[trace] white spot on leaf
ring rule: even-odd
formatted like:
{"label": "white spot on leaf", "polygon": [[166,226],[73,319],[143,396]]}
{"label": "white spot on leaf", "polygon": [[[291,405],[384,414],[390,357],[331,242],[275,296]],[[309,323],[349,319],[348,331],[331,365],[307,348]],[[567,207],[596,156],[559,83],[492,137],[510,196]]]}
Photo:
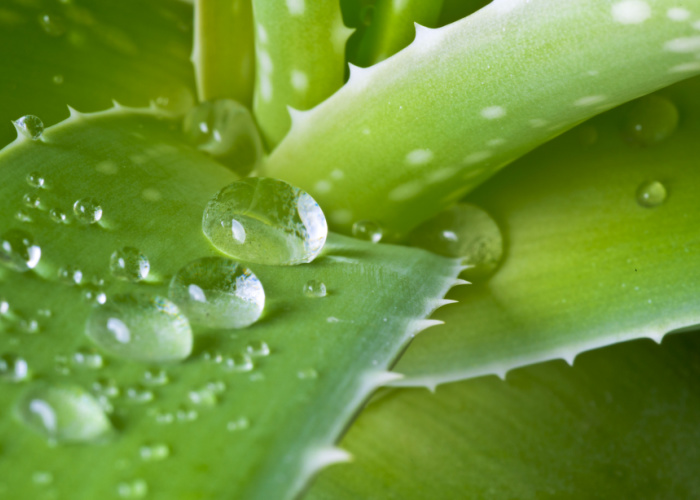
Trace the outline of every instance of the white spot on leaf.
{"label": "white spot on leaf", "polygon": [[416,166],[421,165],[427,164],[434,158],[434,154],[431,150],[427,149],[417,149],[410,152],[406,155],[405,161],[410,165]]}
{"label": "white spot on leaf", "polygon": [[612,7],[612,16],[615,21],[622,24],[639,24],[651,17],[651,8],[647,3],[641,0],[626,0],[615,3]]}
{"label": "white spot on leaf", "polygon": [[683,37],[674,39],[667,42],[664,46],[665,50],[672,52],[683,53],[688,53],[695,52],[700,50],[700,36],[696,36],[692,37]]}
{"label": "white spot on leaf", "polygon": [[481,110],[480,115],[487,119],[497,119],[502,117],[506,115],[506,111],[503,107],[499,106],[491,106]]}
{"label": "white spot on leaf", "polygon": [[598,104],[606,100],[606,96],[597,95],[592,96],[585,96],[577,100],[572,104],[575,106],[589,106],[593,105]]}

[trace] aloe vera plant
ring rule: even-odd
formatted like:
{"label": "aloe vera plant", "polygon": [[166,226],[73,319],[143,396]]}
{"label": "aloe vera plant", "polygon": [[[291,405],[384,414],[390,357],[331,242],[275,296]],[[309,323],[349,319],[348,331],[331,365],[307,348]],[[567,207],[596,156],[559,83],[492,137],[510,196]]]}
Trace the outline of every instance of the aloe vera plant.
{"label": "aloe vera plant", "polygon": [[700,488],[694,468],[700,402],[693,387],[699,349],[695,334],[663,335],[698,324],[697,307],[697,135],[700,128],[700,4],[690,0],[540,0],[448,1],[173,0],[108,2],[11,0],[0,7],[2,114],[0,165],[0,405],[0,498],[306,499],[385,498],[696,497]]}

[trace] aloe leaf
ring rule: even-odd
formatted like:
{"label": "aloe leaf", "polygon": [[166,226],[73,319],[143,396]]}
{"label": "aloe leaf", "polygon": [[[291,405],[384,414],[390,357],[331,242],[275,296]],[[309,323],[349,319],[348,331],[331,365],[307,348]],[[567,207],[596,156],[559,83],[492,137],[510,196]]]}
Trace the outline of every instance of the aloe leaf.
{"label": "aloe leaf", "polygon": [[224,98],[233,99],[250,107],[252,103],[255,67],[252,5],[251,0],[196,0],[194,14],[195,33],[192,59],[195,69],[199,99],[203,101]]}
{"label": "aloe leaf", "polygon": [[438,21],[438,25],[441,26],[457,21],[465,17],[482,8],[492,0],[444,0],[442,9]]}
{"label": "aloe leaf", "polygon": [[[414,342],[396,369],[410,376],[406,384],[434,384],[490,373],[504,375],[509,368],[560,357],[572,363],[579,352],[644,336],[660,342],[665,333],[700,323],[695,297],[700,293],[697,254],[700,220],[694,188],[700,180],[696,163],[698,134],[700,130],[700,105],[695,98],[700,80],[693,79],[596,118],[526,156],[477,191],[468,199],[487,210],[501,227],[506,244],[505,260],[490,280],[456,290],[450,298],[460,302],[439,311],[436,317],[447,324]],[[665,140],[644,146],[625,142],[639,130],[646,134],[671,133]],[[681,115],[676,131],[668,127],[672,118],[654,114],[667,106]],[[643,197],[648,186],[660,186],[664,191],[655,206]]]}
{"label": "aloe leaf", "polygon": [[255,26],[256,74],[254,110],[262,132],[269,146],[273,147],[282,139],[289,129],[291,121],[289,108],[296,110],[309,109],[325,99],[343,85],[345,44],[351,32],[343,23],[339,2],[335,1],[309,2],[302,0],[253,0]]}
{"label": "aloe leaf", "polygon": [[[40,140],[21,138],[0,152],[0,167],[3,172],[0,219],[3,262],[8,263],[7,232],[21,230],[41,248],[40,260],[25,274],[0,266],[0,346],[0,405],[7,409],[0,421],[0,490],[25,498],[35,498],[33,476],[40,472],[53,478],[46,491],[77,500],[141,494],[146,488],[150,499],[216,498],[279,499],[292,498],[318,469],[349,456],[332,445],[374,388],[398,376],[386,371],[414,334],[434,323],[423,318],[442,303],[440,299],[453,284],[458,270],[457,262],[414,249],[382,245],[331,235],[321,255],[312,264],[288,267],[249,265],[264,286],[267,306],[262,320],[244,330],[195,330],[193,354],[182,363],[141,363],[96,349],[85,333],[88,316],[118,300],[118,294],[140,294],[146,297],[167,297],[171,276],[190,260],[217,255],[201,231],[202,212],[209,199],[222,187],[235,179],[232,173],[189,146],[180,133],[180,123],[156,111],[132,111],[119,107],[89,116],[74,112],[70,119],[46,130]],[[69,399],[91,391],[103,403],[115,432],[104,442],[51,446],[46,439],[20,423],[13,410],[43,385],[69,384],[73,389],[55,389]],[[111,254],[125,246],[136,248],[150,261],[150,273],[143,283],[123,282],[110,275]],[[105,421],[93,405],[68,420],[76,425],[66,435],[76,439],[105,429]],[[96,224],[80,224],[70,212],[75,200],[92,197],[103,213]],[[12,355],[25,360],[32,379],[9,384]],[[303,288],[311,279],[326,283],[327,297],[307,298]],[[106,294],[106,306],[90,306],[93,301]],[[63,223],[57,213],[69,214]]]}
{"label": "aloe leaf", "polygon": [[370,66],[379,62],[394,54],[409,44],[415,35],[414,23],[430,27],[436,27],[442,6],[442,0],[436,0],[428,2],[420,0],[404,0],[400,1],[388,0],[378,0],[375,5],[365,9],[361,15],[363,22],[368,24],[358,45],[353,58],[349,58],[352,63],[362,67]]}
{"label": "aloe leaf", "polygon": [[143,106],[156,99],[160,101],[192,98],[194,84],[189,57],[191,50],[191,7],[167,0],[121,0],[117,2],[96,2],[85,0],[62,2],[42,0],[30,2],[4,2],[0,9],[0,60],[4,63],[0,75],[0,108],[2,112],[0,128],[0,147],[14,140],[15,131],[10,122],[26,114],[40,115],[47,126],[69,117],[66,104],[88,112],[108,108],[113,98],[128,105]]}
{"label": "aloe leaf", "polygon": [[435,395],[419,389],[397,391],[367,408],[342,442],[356,458],[349,466],[334,468],[322,473],[305,500],[350,499],[383,500],[389,498],[491,499],[512,498],[695,498],[700,490],[696,464],[699,439],[696,423],[700,417],[700,401],[696,386],[699,373],[700,338],[695,332],[666,339],[661,347],[644,339],[584,354],[573,369],[558,360],[513,371],[505,382],[489,377],[445,385]]}
{"label": "aloe leaf", "polygon": [[[391,232],[403,233],[456,201],[504,165],[583,120],[609,108],[700,72],[700,65],[695,57],[699,35],[690,22],[700,16],[697,2],[661,0],[650,1],[558,0],[498,0],[463,20],[435,30],[420,28],[412,45],[378,65],[362,69],[353,68],[348,83],[332,97],[306,113],[295,114],[291,131],[270,157],[265,170],[267,175],[282,178],[309,191],[326,209],[336,230],[348,232],[355,220],[374,219]],[[674,22],[665,12],[672,7],[688,12],[688,20]]]}

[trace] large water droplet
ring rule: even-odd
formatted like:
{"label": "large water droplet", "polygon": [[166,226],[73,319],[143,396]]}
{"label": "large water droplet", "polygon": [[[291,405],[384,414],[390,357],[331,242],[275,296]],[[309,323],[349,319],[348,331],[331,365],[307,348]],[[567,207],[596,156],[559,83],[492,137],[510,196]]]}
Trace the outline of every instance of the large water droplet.
{"label": "large water droplet", "polygon": [[93,224],[97,222],[101,219],[103,212],[99,202],[92,197],[88,197],[77,200],[74,204],[73,209],[78,221],[84,224]]}
{"label": "large water droplet", "polygon": [[29,367],[25,359],[13,354],[4,354],[0,356],[0,379],[12,382],[20,382],[28,380],[30,375]]}
{"label": "large water droplet", "polygon": [[488,213],[474,205],[462,203],[441,213],[417,227],[410,235],[410,241],[413,246],[421,247],[441,255],[454,258],[462,258],[463,264],[472,266],[461,274],[470,281],[482,279],[492,273],[500,263],[503,253],[503,240],[501,232],[498,226]]}
{"label": "large water droplet", "polygon": [[219,99],[202,103],[190,110],[186,116],[183,123],[184,131],[192,143],[241,175],[247,175],[259,161],[262,155],[262,142],[252,116],[246,107],[230,99]]}
{"label": "large water droplet", "polygon": [[33,115],[26,115],[13,122],[19,133],[33,140],[38,140],[41,136],[44,130],[43,122],[37,117]]}
{"label": "large water droplet", "polygon": [[146,362],[157,362],[176,361],[184,359],[191,353],[193,340],[192,333],[188,320],[180,311],[177,306],[168,300],[160,297],[147,298],[128,295],[115,297],[102,306],[93,309],[87,323],[86,334],[105,352],[118,357]]}
{"label": "large water droplet", "polygon": [[27,391],[21,398],[17,407],[18,416],[23,423],[52,440],[60,442],[88,442],[93,441],[109,433],[111,429],[111,425],[100,405],[94,397],[80,387],[72,385],[48,385],[40,384]]}
{"label": "large water droplet", "polygon": [[110,270],[113,275],[119,279],[132,282],[138,282],[144,279],[148,276],[150,269],[150,264],[148,258],[137,249],[132,247],[124,247],[120,250],[116,250],[111,256],[110,263]]}
{"label": "large water droplet", "polygon": [[636,195],[639,205],[648,208],[656,207],[662,204],[666,199],[667,195],[667,191],[665,187],[661,182],[655,181],[649,181],[641,184],[638,188]]}
{"label": "large water droplet", "polygon": [[203,216],[203,232],[220,251],[239,259],[263,264],[280,265],[292,265],[310,262],[319,254],[325,242],[328,231],[325,217],[320,207],[307,193],[282,181],[269,178],[248,178],[233,183],[223,189],[208,203]]}
{"label": "large water droplet", "polygon": [[623,135],[626,140],[640,146],[649,146],[661,142],[672,134],[677,128],[679,117],[677,107],[668,99],[655,93],[639,99],[632,104],[627,115],[623,128]]}
{"label": "large water droplet", "polygon": [[250,270],[232,260],[218,257],[208,257],[191,262],[179,270],[172,279],[169,290],[169,296],[181,309],[192,323],[207,328],[244,328],[256,322],[261,316],[265,301],[265,293],[259,280]]}
{"label": "large water droplet", "polygon": [[41,258],[41,250],[39,246],[35,244],[32,236],[23,230],[11,229],[3,234],[0,238],[0,263],[10,268],[20,272],[25,272],[36,267]]}
{"label": "large water droplet", "polygon": [[307,297],[314,298],[321,298],[327,295],[326,285],[322,282],[317,280],[309,280],[305,284],[303,289],[304,293]]}
{"label": "large water droplet", "polygon": [[365,241],[369,241],[373,243],[377,243],[383,238],[383,231],[380,225],[373,221],[365,220],[354,222],[352,229],[352,233],[354,237]]}

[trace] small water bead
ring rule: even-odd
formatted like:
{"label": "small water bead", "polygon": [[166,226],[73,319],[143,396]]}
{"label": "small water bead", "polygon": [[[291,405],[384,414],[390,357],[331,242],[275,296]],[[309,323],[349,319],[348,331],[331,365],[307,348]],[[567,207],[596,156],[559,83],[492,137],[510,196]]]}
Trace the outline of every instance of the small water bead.
{"label": "small water bead", "polygon": [[305,192],[282,181],[269,178],[248,178],[233,183],[221,190],[207,205],[203,219],[203,232],[216,248],[233,257],[246,261],[274,265],[293,265],[311,262],[320,252],[325,243],[328,232],[325,216],[316,202]]}
{"label": "small water bead", "polygon": [[127,482],[122,482],[117,485],[117,494],[120,498],[127,499],[140,499],[145,498],[148,493],[148,486],[145,480],[139,479]]}
{"label": "small water bead", "polygon": [[40,173],[36,172],[30,172],[26,177],[26,182],[32,187],[36,188],[40,188],[44,187],[45,183],[45,179]]}
{"label": "small water bead", "polygon": [[63,84],[64,80],[64,79],[63,75],[59,74],[52,76],[52,80],[54,84],[59,85]]}
{"label": "small water bead", "polygon": [[39,209],[41,206],[41,200],[39,196],[38,192],[32,192],[30,193],[25,193],[22,198],[22,202],[26,207],[34,209]]}
{"label": "small water bead", "polygon": [[11,382],[22,382],[28,380],[30,377],[30,373],[28,364],[25,359],[13,354],[4,354],[0,356],[0,380]]}
{"label": "small water bead", "polygon": [[65,33],[66,29],[66,24],[63,18],[58,15],[51,13],[44,13],[39,16],[39,23],[43,29],[48,35],[53,36],[59,36]]}
{"label": "small water bead", "polygon": [[498,267],[503,255],[503,238],[499,227],[489,214],[480,208],[470,204],[461,203],[441,213],[417,227],[410,235],[410,243],[414,246],[420,247],[441,255],[454,258],[462,258],[463,264],[472,266],[461,274],[468,280],[477,280],[482,279],[489,275]]}
{"label": "small water bead", "polygon": [[101,377],[94,382],[92,386],[93,390],[97,393],[105,396],[109,398],[116,398],[121,394],[121,390],[114,379]]}
{"label": "small water bead", "polygon": [[13,122],[18,132],[24,136],[33,140],[38,140],[44,132],[44,125],[41,119],[33,115],[26,115]]}
{"label": "small water bead", "polygon": [[352,229],[352,233],[355,238],[374,243],[380,242],[383,236],[383,231],[380,225],[374,221],[366,220],[362,220],[354,223]]}
{"label": "small water bead", "polygon": [[246,430],[250,427],[250,420],[246,417],[243,416],[228,422],[226,427],[228,431],[234,432]]}
{"label": "small water bead", "polygon": [[150,263],[147,257],[137,249],[132,247],[125,247],[116,251],[111,255],[110,262],[110,272],[117,278],[125,281],[138,282],[144,279],[148,276],[150,269]]}
{"label": "small water bead", "polygon": [[95,199],[91,197],[85,197],[87,198],[82,198],[76,201],[73,206],[73,210],[78,221],[84,224],[93,224],[97,222],[102,218],[103,212],[99,202]]}
{"label": "small water bead", "polygon": [[49,216],[51,219],[53,221],[60,224],[66,224],[68,221],[68,215],[61,210],[56,208],[52,208],[49,212]]}
{"label": "small water bead", "polygon": [[623,126],[623,137],[628,141],[639,146],[649,146],[661,142],[670,136],[677,128],[679,117],[678,108],[668,99],[655,93],[641,98],[635,101],[630,108]]}
{"label": "small water bead", "polygon": [[246,353],[250,355],[256,357],[262,357],[270,355],[270,349],[267,343],[263,341],[259,340],[255,340],[249,342],[246,347]]}
{"label": "small water bead", "polygon": [[140,385],[137,385],[132,387],[128,387],[125,392],[128,400],[133,403],[139,404],[143,404],[148,403],[154,400],[155,396],[151,390],[147,389]]}
{"label": "small water bead", "polygon": [[304,368],[306,369],[299,370],[297,373],[297,377],[302,380],[312,380],[318,378],[318,374],[316,370],[312,368]]}
{"label": "small water bead", "polygon": [[649,208],[656,207],[664,203],[667,197],[667,191],[665,187],[661,182],[655,181],[648,181],[641,184],[638,188],[636,194],[637,201],[642,207]]}
{"label": "small water bead", "polygon": [[101,369],[104,365],[104,361],[102,357],[99,353],[92,349],[83,348],[76,351],[73,356],[73,362],[75,366],[94,370]]}
{"label": "small water bead", "polygon": [[179,422],[185,423],[194,421],[198,418],[199,414],[195,409],[179,408],[175,413],[175,419]]}
{"label": "small water bead", "polygon": [[168,374],[163,370],[148,370],[144,373],[143,380],[144,384],[150,386],[162,386],[167,385],[170,381]]}
{"label": "small water bead", "polygon": [[37,334],[40,330],[40,326],[38,320],[34,318],[30,317],[23,317],[18,320],[17,327],[20,332],[27,334]]}
{"label": "small water bead", "polygon": [[93,309],[87,321],[86,334],[103,350],[109,354],[121,358],[147,362],[157,362],[178,361],[187,358],[192,351],[193,338],[191,328],[187,319],[180,311],[177,306],[168,300],[160,297],[146,298],[138,296],[127,295],[115,297],[102,306]]}
{"label": "small water bead", "polygon": [[83,273],[77,266],[71,265],[60,267],[57,273],[59,281],[65,285],[74,286],[80,285],[83,281]]}
{"label": "small water bead", "polygon": [[218,397],[216,391],[209,387],[205,387],[197,390],[189,391],[188,396],[189,400],[194,404],[200,406],[207,406],[214,407],[218,402]]}
{"label": "small water bead", "polygon": [[326,285],[322,282],[317,280],[309,280],[305,284],[303,289],[304,293],[307,297],[314,298],[321,298],[327,295]]}
{"label": "small water bead", "polygon": [[22,230],[12,229],[3,234],[0,238],[0,263],[18,272],[25,272],[36,267],[40,260],[41,254],[41,250],[39,246],[35,244],[33,237],[28,233]]}
{"label": "small water bead", "polygon": [[98,287],[94,285],[88,285],[83,292],[82,296],[85,302],[94,304],[98,305],[102,305],[106,303],[107,297],[105,293]]}
{"label": "small water bead", "polygon": [[15,217],[18,221],[28,223],[32,222],[33,220],[31,216],[26,210],[22,209],[21,209],[16,212]]}
{"label": "small water bead", "polygon": [[53,476],[50,472],[42,471],[37,471],[32,474],[32,480],[34,484],[41,485],[47,485],[53,483]]}
{"label": "small water bead", "polygon": [[250,270],[232,260],[219,257],[208,257],[191,262],[179,270],[172,279],[169,290],[169,298],[177,304],[193,324],[208,328],[244,328],[256,322],[261,316],[265,301],[265,293],[259,280]]}
{"label": "small water bead", "polygon": [[139,456],[143,461],[148,462],[162,461],[170,456],[170,448],[167,444],[159,443],[154,443],[141,446],[139,450]]}
{"label": "small water bead", "polygon": [[223,360],[224,368],[229,371],[240,372],[248,372],[254,370],[254,364],[251,358],[248,354],[239,353],[229,357],[227,357]]}
{"label": "small water bead", "polygon": [[254,121],[248,109],[239,103],[229,99],[219,99],[202,103],[190,110],[185,117],[183,124],[184,131],[189,140],[201,150],[207,152],[219,161],[233,170],[243,176],[249,174],[252,169],[261,159],[263,151],[261,139]]}
{"label": "small water bead", "polygon": [[27,391],[21,398],[17,407],[17,412],[20,419],[24,424],[53,441],[62,442],[87,442],[94,441],[111,432],[112,426],[101,407],[94,397],[78,386],[70,385],[56,385],[38,384]]}

